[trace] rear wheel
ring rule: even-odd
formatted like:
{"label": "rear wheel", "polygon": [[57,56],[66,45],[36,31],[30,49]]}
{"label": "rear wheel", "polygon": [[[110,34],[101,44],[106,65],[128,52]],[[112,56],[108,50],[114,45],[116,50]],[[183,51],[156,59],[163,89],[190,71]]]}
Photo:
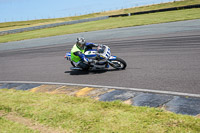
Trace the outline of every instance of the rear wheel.
{"label": "rear wheel", "polygon": [[123,59],[116,57],[116,59],[111,61],[113,63],[109,65],[111,65],[111,66],[117,69],[121,69],[121,70],[125,69],[127,65],[125,61]]}

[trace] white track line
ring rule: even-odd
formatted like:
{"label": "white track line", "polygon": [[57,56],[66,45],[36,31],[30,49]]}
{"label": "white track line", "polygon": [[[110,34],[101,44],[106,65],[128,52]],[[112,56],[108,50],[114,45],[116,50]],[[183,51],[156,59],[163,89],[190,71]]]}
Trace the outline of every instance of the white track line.
{"label": "white track line", "polygon": [[40,84],[55,85],[62,85],[77,86],[91,87],[102,88],[118,89],[124,90],[128,90],[140,92],[153,93],[163,94],[172,95],[181,96],[192,97],[196,97],[200,98],[200,94],[195,94],[185,93],[177,92],[169,91],[153,90],[148,89],[132,88],[124,87],[108,86],[97,85],[83,84],[67,83],[51,82],[44,82],[28,81],[0,81],[1,85],[3,83],[17,83],[32,84]]}

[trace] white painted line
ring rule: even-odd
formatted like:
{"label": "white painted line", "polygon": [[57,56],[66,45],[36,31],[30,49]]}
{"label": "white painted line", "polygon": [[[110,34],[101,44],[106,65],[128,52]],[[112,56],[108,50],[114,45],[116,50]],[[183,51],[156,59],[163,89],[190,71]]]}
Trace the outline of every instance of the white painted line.
{"label": "white painted line", "polygon": [[51,82],[44,82],[28,81],[0,81],[1,84],[6,83],[17,83],[32,84],[39,84],[54,85],[61,85],[76,86],[92,87],[101,88],[106,88],[115,89],[128,90],[140,92],[150,93],[165,94],[170,95],[181,96],[192,97],[196,97],[200,98],[200,94],[183,93],[179,92],[168,91],[154,90],[148,89],[132,88],[124,87],[108,86],[97,85],[83,84],[67,83]]}

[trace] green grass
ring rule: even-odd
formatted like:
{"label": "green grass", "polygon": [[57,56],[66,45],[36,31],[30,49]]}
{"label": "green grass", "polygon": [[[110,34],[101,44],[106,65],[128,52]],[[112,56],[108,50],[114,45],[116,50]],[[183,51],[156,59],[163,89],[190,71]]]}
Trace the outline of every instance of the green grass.
{"label": "green grass", "polygon": [[38,133],[38,131],[36,131],[32,130],[25,126],[20,124],[6,119],[2,117],[0,117],[0,132],[3,133]]}
{"label": "green grass", "polygon": [[81,19],[97,17],[104,16],[120,14],[134,12],[143,11],[159,9],[173,7],[183,6],[188,5],[196,4],[200,4],[200,1],[198,0],[184,0],[182,1],[178,1],[167,3],[156,4],[156,5],[145,6],[133,8],[124,9],[111,11],[96,13],[84,15],[79,16],[67,17],[63,18],[49,19],[44,19],[36,20],[26,21],[12,22],[0,23],[0,31],[15,29],[19,28],[23,28],[28,27],[41,25],[55,23],[67,21],[77,20]]}
{"label": "green grass", "polygon": [[[200,130],[200,119],[192,116],[174,114],[158,108],[136,107],[124,104],[119,101],[109,102],[102,102],[87,98],[81,98],[73,97],[61,94],[58,94],[34,93],[26,91],[21,91],[2,89],[0,92],[0,102],[0,110],[9,113],[13,112],[23,117],[30,119],[39,123],[55,129],[61,128],[62,130],[72,132],[113,132],[149,132],[153,133],[176,132],[182,132],[180,133],[189,132],[198,133]],[[0,120],[1,123],[5,123],[4,120]]]}
{"label": "green grass", "polygon": [[[138,15],[127,17],[109,18],[109,19],[83,23],[63,26],[38,30],[31,31],[13,34],[3,35],[0,36],[0,43],[23,40],[28,39],[45,37],[52,36],[68,34],[83,32],[93,31],[100,30],[117,28],[144,25],[161,23],[177,21],[196,19],[200,19],[200,8],[195,8],[197,9],[189,9],[185,10],[173,11],[157,13],[150,14]],[[3,30],[13,29],[34,26],[39,25],[59,22],[89,18],[110,15],[126,13],[142,11],[158,9],[165,8],[181,6],[189,5],[194,4],[200,4],[200,0],[183,0],[185,1],[180,1],[169,3],[139,7],[119,10],[92,14],[65,18],[53,19],[34,20],[32,21],[14,22],[4,23],[0,23],[0,31]]]}
{"label": "green grass", "polygon": [[126,27],[144,25],[161,23],[168,22],[178,21],[196,19],[200,18],[200,8],[195,8],[197,9],[189,9],[185,10],[173,11],[157,13],[138,15],[127,17],[109,18],[109,19],[83,23],[70,25],[61,26],[53,28],[44,29],[31,31],[21,33],[4,35],[0,37],[0,43],[5,42],[23,40],[28,39],[45,37],[52,36],[75,33],[93,31],[98,30],[111,29],[115,28]]}

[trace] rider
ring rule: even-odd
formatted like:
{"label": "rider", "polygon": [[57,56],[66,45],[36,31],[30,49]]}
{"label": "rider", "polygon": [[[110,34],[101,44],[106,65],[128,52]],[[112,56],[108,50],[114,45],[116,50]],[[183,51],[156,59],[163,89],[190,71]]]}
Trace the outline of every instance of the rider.
{"label": "rider", "polygon": [[89,67],[88,63],[92,61],[85,57],[85,54],[83,53],[89,49],[92,49],[92,47],[96,47],[100,46],[98,44],[90,43],[86,42],[84,38],[82,37],[78,37],[76,41],[76,44],[72,47],[71,52],[71,59],[76,66],[82,68],[84,70],[88,70],[89,68]]}

